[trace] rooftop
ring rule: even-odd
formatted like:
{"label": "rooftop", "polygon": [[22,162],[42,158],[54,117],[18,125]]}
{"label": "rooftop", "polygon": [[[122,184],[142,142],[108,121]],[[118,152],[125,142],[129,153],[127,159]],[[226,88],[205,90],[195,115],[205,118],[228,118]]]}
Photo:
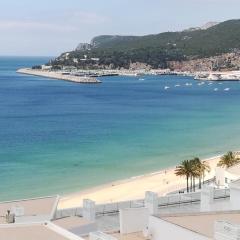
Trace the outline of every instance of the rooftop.
{"label": "rooftop", "polygon": [[67,218],[62,218],[57,220],[51,221],[55,224],[65,229],[70,229],[84,225],[89,224],[90,222],[86,220],[81,217],[65,217]]}
{"label": "rooftop", "polygon": [[117,239],[120,240],[145,240],[146,238],[145,239],[142,232],[137,232],[139,233],[135,233],[122,235],[120,233],[112,234],[111,235]]}
{"label": "rooftop", "polygon": [[5,219],[4,216],[6,216],[8,210],[14,211],[12,210],[15,208],[22,208],[23,210],[22,217],[31,217],[42,216],[46,217],[51,215],[56,207],[57,206],[58,198],[57,196],[50,196],[52,197],[48,197],[29,199],[17,200],[9,202],[0,202],[0,225],[1,223],[5,223]]}
{"label": "rooftop", "polygon": [[77,240],[77,239],[81,240],[80,238],[76,237],[76,238],[71,236],[71,235],[67,236],[67,234],[65,234],[55,231],[48,227],[48,224],[44,223],[46,224],[36,224],[28,225],[24,224],[18,225],[10,225],[0,226],[0,239],[3,240],[41,240],[45,239],[50,240]]}
{"label": "rooftop", "polygon": [[[142,232],[136,232],[138,233],[125,234],[123,235],[119,233],[109,233],[107,234],[117,239],[118,240],[146,240],[146,237],[145,239]],[[88,236],[83,239],[88,240],[89,240],[89,236]]]}
{"label": "rooftop", "polygon": [[178,214],[166,216],[160,216],[160,218],[166,221],[179,226],[200,234],[207,237],[212,238],[214,237],[214,226],[216,221],[225,221],[230,222],[233,224],[240,224],[240,211],[230,211],[228,212],[222,212],[204,213],[188,214],[190,215],[184,214]]}

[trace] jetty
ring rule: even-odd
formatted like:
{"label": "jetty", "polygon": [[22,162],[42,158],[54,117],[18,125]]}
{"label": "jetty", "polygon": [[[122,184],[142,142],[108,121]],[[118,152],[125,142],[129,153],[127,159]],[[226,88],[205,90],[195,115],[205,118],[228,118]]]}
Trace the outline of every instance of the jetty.
{"label": "jetty", "polygon": [[18,69],[17,72],[18,73],[29,75],[42,77],[47,78],[56,79],[73,82],[77,83],[90,84],[96,84],[101,83],[101,81],[94,77],[86,76],[81,76],[70,73],[68,73],[60,71],[56,71],[42,70],[27,68],[20,68],[22,69]]}

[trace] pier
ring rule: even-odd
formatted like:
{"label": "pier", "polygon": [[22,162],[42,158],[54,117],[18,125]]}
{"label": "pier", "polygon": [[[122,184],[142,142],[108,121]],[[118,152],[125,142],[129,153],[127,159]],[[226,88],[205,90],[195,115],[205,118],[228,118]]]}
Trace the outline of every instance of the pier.
{"label": "pier", "polygon": [[64,72],[58,71],[60,72],[54,71],[37,70],[33,69],[27,68],[24,68],[17,70],[17,74],[18,73],[35,76],[43,77],[47,78],[56,79],[73,82],[77,83],[90,84],[96,84],[101,83],[101,81],[94,77],[87,76],[89,77],[84,76],[80,76],[72,74],[65,74]]}

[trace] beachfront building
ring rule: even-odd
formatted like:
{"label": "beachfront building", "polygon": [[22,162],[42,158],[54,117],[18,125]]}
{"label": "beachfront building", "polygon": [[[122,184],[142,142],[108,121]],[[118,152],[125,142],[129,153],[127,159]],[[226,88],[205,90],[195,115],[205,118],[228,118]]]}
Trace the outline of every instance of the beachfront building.
{"label": "beachfront building", "polygon": [[59,218],[56,218],[58,201],[59,201],[59,196],[49,196],[51,197],[46,197],[5,202],[0,203],[0,240],[24,240],[29,239],[40,240],[44,239],[53,240],[83,240],[82,235],[86,235],[97,230],[96,223],[89,215],[85,214],[84,217],[78,216],[67,216]]}
{"label": "beachfront building", "polygon": [[28,240],[32,239],[37,240],[41,240],[45,239],[50,240],[83,240],[83,239],[62,228],[58,227],[50,222],[44,222],[40,223],[34,223],[16,224],[4,225],[0,225],[0,239],[3,240]]}
{"label": "beachfront building", "polygon": [[240,164],[238,164],[229,168],[216,167],[215,171],[216,181],[215,179],[216,185],[217,187],[222,188],[228,188],[230,183],[238,179],[239,179],[240,175]]}
{"label": "beachfront building", "polygon": [[172,194],[160,197],[157,193],[151,192],[146,192],[144,199],[105,204],[96,204],[94,201],[85,199],[79,207],[68,209],[58,209],[57,204],[58,206],[59,196],[31,199],[0,203],[0,240],[23,240],[27,239],[70,240],[166,240],[182,239],[187,240],[201,240],[214,239],[218,240],[229,239],[239,239],[240,233],[240,180],[236,180],[229,184],[229,188],[223,189],[218,189],[211,186],[205,186],[201,191],[197,192],[181,194]]}
{"label": "beachfront building", "polygon": [[46,197],[29,199],[18,200],[14,201],[2,202],[0,204],[0,224],[15,223],[23,223],[34,222],[49,221],[54,218],[55,212],[56,212],[59,199],[59,196],[50,196]]}

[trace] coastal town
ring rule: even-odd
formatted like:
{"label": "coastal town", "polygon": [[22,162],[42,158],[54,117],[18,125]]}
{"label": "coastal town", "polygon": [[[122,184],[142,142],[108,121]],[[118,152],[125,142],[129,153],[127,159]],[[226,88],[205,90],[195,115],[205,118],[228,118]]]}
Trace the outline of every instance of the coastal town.
{"label": "coastal town", "polygon": [[[168,68],[153,68],[145,63],[137,62],[131,62],[128,68],[117,68],[102,66],[98,66],[100,59],[95,57],[91,58],[85,54],[83,59],[71,58],[69,52],[63,54],[59,57],[46,64],[31,67],[31,68],[20,69],[16,72],[31,75],[46,77],[63,80],[66,80],[78,83],[101,83],[98,77],[115,76],[134,76],[155,75],[171,75],[188,76],[192,77],[196,80],[209,81],[240,81],[240,52],[238,51],[233,53],[207,58],[192,60],[178,62],[176,61],[170,61],[168,64]],[[83,51],[89,50],[89,44],[82,44],[76,48],[76,51]],[[77,65],[82,62],[89,64],[89,61],[95,63],[95,67],[91,65],[88,67],[80,67],[83,65]]]}

